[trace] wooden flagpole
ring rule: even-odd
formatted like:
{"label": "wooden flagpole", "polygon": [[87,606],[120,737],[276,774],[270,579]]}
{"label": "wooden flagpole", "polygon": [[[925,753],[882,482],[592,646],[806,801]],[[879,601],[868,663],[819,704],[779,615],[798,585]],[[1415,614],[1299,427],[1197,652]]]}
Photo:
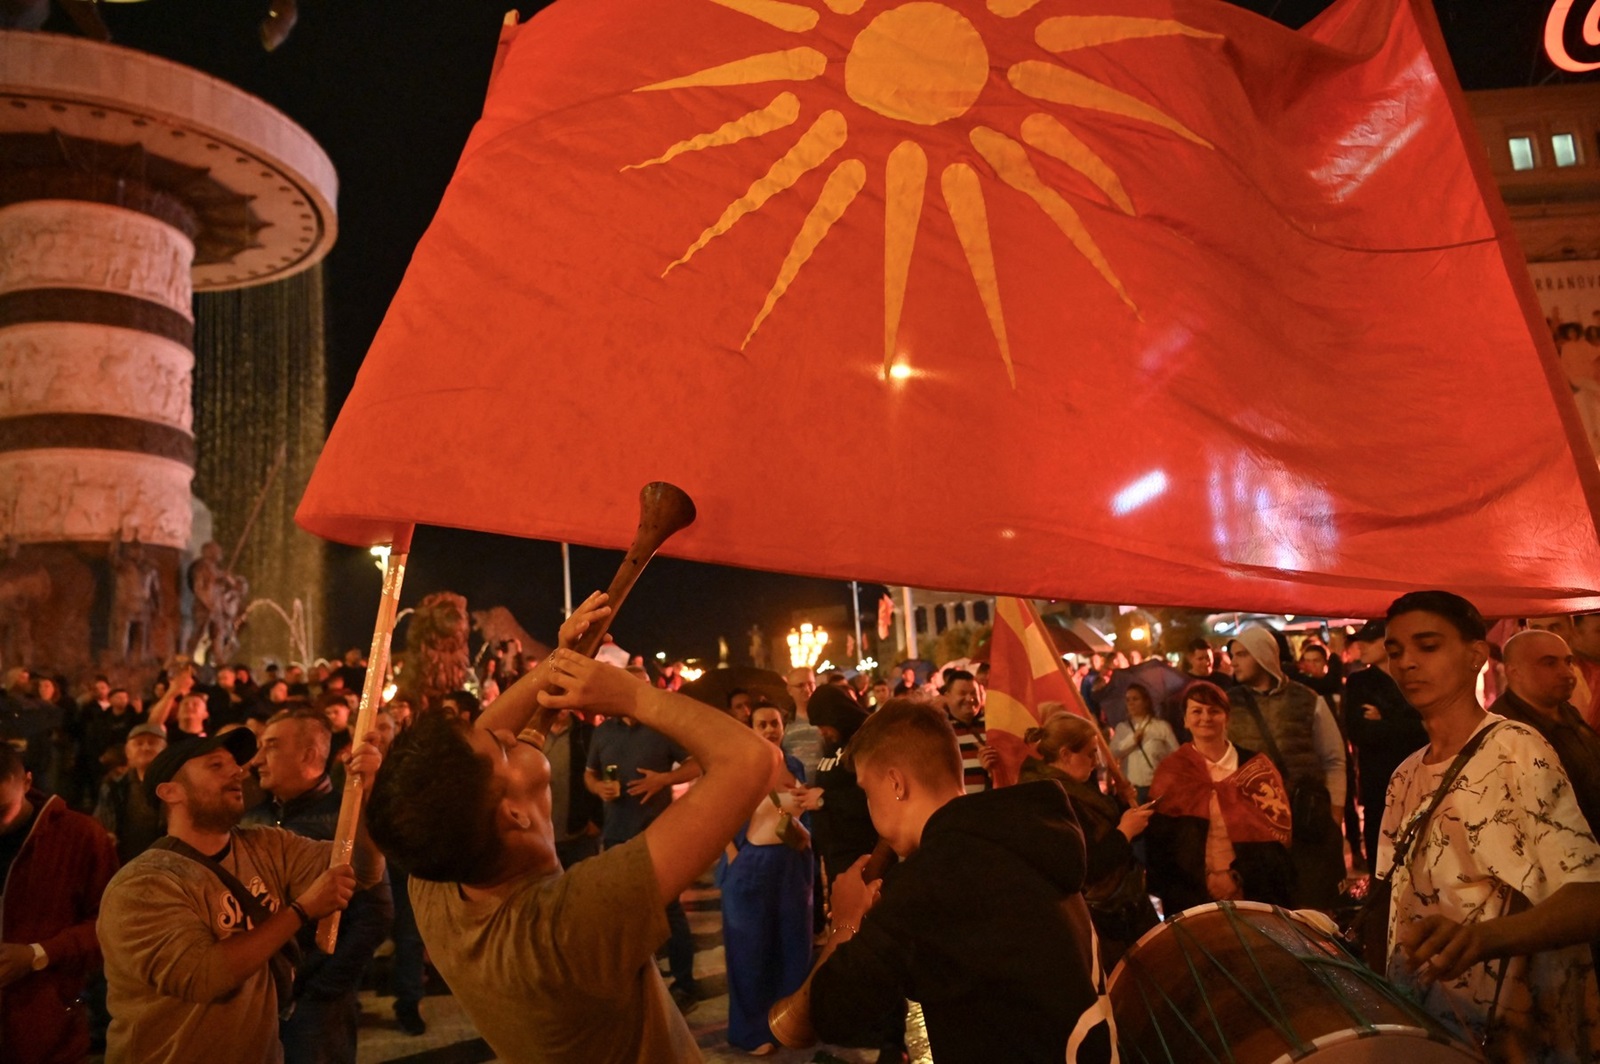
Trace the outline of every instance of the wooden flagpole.
{"label": "wooden flagpole", "polygon": [[[373,726],[389,664],[391,643],[410,545],[412,529],[408,527],[396,535],[384,562],[383,584],[357,719],[352,734],[356,746],[364,741]],[[350,863],[363,799],[363,781],[357,773],[350,772],[346,774],[335,838],[330,858],[330,868]],[[318,926],[316,940],[318,947],[326,953],[332,953],[337,941],[340,913],[335,912],[323,919]]]}

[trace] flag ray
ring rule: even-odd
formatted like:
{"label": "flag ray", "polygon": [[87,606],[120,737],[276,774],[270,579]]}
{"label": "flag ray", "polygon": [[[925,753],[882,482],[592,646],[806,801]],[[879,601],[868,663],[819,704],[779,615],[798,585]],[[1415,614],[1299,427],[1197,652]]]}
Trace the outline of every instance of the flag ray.
{"label": "flag ray", "polygon": [[1221,39],[1222,35],[1198,29],[1171,19],[1111,16],[1058,16],[1044,19],[1036,29],[1035,40],[1045,50],[1058,53],[1134,39],[1170,36],[1185,36],[1203,39]]}
{"label": "flag ray", "polygon": [[726,233],[743,217],[758,210],[773,196],[789,188],[805,174],[819,166],[845,143],[847,135],[847,125],[842,113],[831,109],[819,116],[790,150],[773,164],[766,174],[751,184],[743,196],[729,205],[715,224],[707,228],[681,258],[669,265],[663,272],[663,277],[687,261],[713,239]]}
{"label": "flag ray", "polygon": [[819,14],[813,9],[780,0],[711,0],[715,3],[759,20],[780,29],[792,32],[802,32],[814,29],[819,19]]}
{"label": "flag ray", "polygon": [[782,51],[754,55],[676,78],[640,87],[635,92],[657,91],[681,88],[751,84],[779,81],[807,81],[818,77],[826,70],[827,60],[823,53],[811,48],[801,47]]}
{"label": "flag ray", "polygon": [[1024,141],[1037,150],[1063,162],[1085,177],[1109,197],[1117,207],[1130,216],[1135,213],[1131,200],[1114,170],[1097,154],[1054,117],[1043,113],[1036,113],[1026,117],[1021,126],[1021,134]]}
{"label": "flag ray", "polygon": [[721,126],[717,129],[674,144],[662,155],[640,163],[623,166],[622,171],[638,169],[667,162],[681,154],[735,143],[748,138],[761,136],[793,124],[799,116],[799,100],[793,93],[783,92],[765,107],[750,112]]}
{"label": "flag ray", "polygon": [[1012,387],[1017,386],[1011,358],[985,204],[979,178],[975,170],[964,162],[946,166],[941,175],[943,197],[982,301]]}
{"label": "flag ray", "polygon": [[1211,148],[1211,143],[1153,106],[1082,75],[1049,62],[1030,60],[1017,63],[1007,71],[1007,79],[1013,87],[1028,96],[1050,102],[1100,111],[1157,125],[1204,147]]}
{"label": "flag ray", "polygon": [[865,166],[859,159],[851,159],[840,163],[829,176],[821,193],[812,207],[785,258],[777,277],[741,346],[741,350],[747,346],[757,331],[827,234],[860,192],[865,182]]}
{"label": "flag ray", "polygon": [[987,5],[989,12],[1004,18],[1012,18],[1025,13],[1037,5],[1041,0],[988,0]]}
{"label": "flag ray", "polygon": [[992,167],[1003,182],[1033,199],[1117,293],[1122,301],[1137,312],[1137,308],[1072,206],[1057,192],[1044,184],[1028,159],[1023,146],[1005,135],[986,127],[978,126],[970,132],[971,143]]}
{"label": "flag ray", "polygon": [[896,353],[897,337],[911,258],[923,207],[927,173],[927,160],[923,149],[914,141],[903,141],[891,151],[886,164],[885,252],[885,338],[884,371],[888,373]]}

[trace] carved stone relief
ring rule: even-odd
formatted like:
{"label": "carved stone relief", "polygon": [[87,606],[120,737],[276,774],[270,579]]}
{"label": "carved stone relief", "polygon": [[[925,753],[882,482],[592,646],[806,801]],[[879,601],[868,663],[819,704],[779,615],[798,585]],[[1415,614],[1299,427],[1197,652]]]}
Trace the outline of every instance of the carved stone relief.
{"label": "carved stone relief", "polygon": [[149,216],[110,205],[61,200],[26,201],[0,209],[0,293],[35,288],[65,287],[122,293],[162,304],[191,319],[193,243],[181,232]]}
{"label": "carved stone relief", "polygon": [[0,328],[0,417],[56,412],[105,414],[138,418],[192,431],[192,352],[173,340],[136,330],[73,322],[39,322]]}
{"label": "carved stone relief", "polygon": [[182,548],[188,543],[192,520],[190,493],[193,471],[180,463],[147,455],[80,449],[22,451],[0,455],[0,533],[24,542],[104,541],[115,535],[149,545]]}

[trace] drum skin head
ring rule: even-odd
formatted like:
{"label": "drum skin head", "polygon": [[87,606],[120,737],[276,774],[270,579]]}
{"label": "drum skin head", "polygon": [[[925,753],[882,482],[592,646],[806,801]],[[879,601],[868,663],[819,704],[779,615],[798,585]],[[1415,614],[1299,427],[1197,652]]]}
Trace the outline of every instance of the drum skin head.
{"label": "drum skin head", "polygon": [[1239,1064],[1273,1064],[1312,1060],[1320,1064],[1403,1061],[1407,1064],[1463,1064],[1483,1058],[1365,967],[1334,938],[1329,922],[1321,913],[1299,913],[1259,903],[1220,903],[1195,907],[1170,918],[1141,938],[1113,971],[1108,987],[1123,1056],[1136,1060],[1183,1062],[1227,1058]]}

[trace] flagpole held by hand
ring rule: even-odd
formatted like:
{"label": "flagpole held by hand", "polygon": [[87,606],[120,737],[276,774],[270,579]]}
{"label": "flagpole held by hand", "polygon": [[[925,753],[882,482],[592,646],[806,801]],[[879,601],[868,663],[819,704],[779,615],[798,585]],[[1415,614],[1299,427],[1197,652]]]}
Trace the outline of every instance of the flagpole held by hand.
{"label": "flagpole held by hand", "polygon": [[[408,526],[395,536],[384,559],[382,590],[357,718],[352,734],[357,744],[364,741],[372,729],[388,669],[392,638],[411,540],[412,527]],[[363,800],[363,779],[352,771],[346,777],[329,867],[350,864]],[[340,913],[335,911],[319,923],[316,936],[317,947],[326,953],[332,953],[337,941]]]}

